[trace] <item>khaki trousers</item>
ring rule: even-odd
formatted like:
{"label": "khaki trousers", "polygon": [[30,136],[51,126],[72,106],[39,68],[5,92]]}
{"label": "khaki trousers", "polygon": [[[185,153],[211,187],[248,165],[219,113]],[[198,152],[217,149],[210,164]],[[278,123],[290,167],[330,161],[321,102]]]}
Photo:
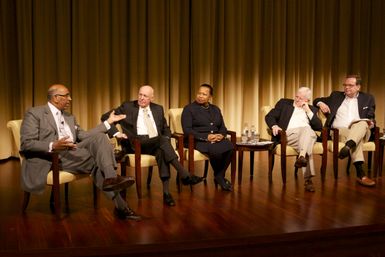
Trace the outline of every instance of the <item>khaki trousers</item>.
{"label": "khaki trousers", "polygon": [[350,128],[338,128],[339,130],[339,141],[344,143],[350,140],[352,140],[356,143],[356,147],[352,148],[350,151],[350,155],[353,163],[359,161],[365,161],[364,159],[363,148],[363,143],[367,142],[369,140],[370,134],[371,132],[367,122],[365,121],[355,122]]}
{"label": "khaki trousers", "polygon": [[310,178],[315,175],[314,162],[312,153],[313,147],[316,141],[317,137],[314,131],[311,127],[300,127],[296,128],[290,129],[286,131],[288,143],[288,145],[296,149],[300,156],[304,156],[308,155],[308,163],[307,167],[302,167],[302,169],[305,180]]}

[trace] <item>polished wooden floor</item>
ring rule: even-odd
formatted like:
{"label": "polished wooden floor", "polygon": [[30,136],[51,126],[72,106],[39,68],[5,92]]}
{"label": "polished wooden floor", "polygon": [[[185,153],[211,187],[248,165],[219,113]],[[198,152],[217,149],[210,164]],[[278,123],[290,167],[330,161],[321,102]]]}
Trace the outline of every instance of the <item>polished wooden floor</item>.
{"label": "polished wooden floor", "polygon": [[[150,189],[143,188],[143,199],[137,200],[135,187],[129,188],[127,200],[130,206],[145,217],[141,222],[117,220],[112,214],[113,204],[100,193],[99,208],[93,209],[91,181],[87,179],[73,183],[70,188],[70,205],[60,220],[50,213],[49,204],[49,189],[41,196],[32,196],[30,204],[25,215],[20,214],[22,195],[19,184],[20,167],[17,158],[0,161],[0,256],[257,256],[385,256],[385,183],[378,177],[376,188],[365,188],[356,184],[354,172],[348,177],[344,170],[344,161],[340,166],[339,180],[333,179],[330,160],[324,181],[318,175],[314,180],[316,189],[315,193],[304,192],[302,175],[295,179],[290,168],[286,187],[281,182],[279,160],[274,170],[273,184],[268,183],[266,153],[260,152],[255,155],[254,179],[249,178],[248,154],[245,154],[243,181],[235,186],[234,192],[223,192],[215,187],[211,175],[206,184],[196,185],[191,193],[189,187],[184,187],[182,192],[178,193],[173,179],[171,190],[177,205],[171,208],[163,205],[160,183],[157,174],[153,179]],[[293,167],[294,160],[289,158],[288,167]],[[203,169],[203,162],[197,165],[198,172]],[[316,167],[320,166],[316,156]]]}

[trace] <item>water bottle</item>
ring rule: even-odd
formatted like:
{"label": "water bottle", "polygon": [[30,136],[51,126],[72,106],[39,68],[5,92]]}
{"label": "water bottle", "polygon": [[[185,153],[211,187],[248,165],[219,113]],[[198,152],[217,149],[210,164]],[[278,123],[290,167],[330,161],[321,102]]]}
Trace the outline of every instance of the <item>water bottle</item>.
{"label": "water bottle", "polygon": [[256,141],[256,130],[254,125],[252,125],[250,131],[250,141],[251,143],[255,143]]}
{"label": "water bottle", "polygon": [[245,122],[244,127],[242,132],[241,141],[242,139],[242,143],[247,143],[249,134],[248,124],[246,123]]}

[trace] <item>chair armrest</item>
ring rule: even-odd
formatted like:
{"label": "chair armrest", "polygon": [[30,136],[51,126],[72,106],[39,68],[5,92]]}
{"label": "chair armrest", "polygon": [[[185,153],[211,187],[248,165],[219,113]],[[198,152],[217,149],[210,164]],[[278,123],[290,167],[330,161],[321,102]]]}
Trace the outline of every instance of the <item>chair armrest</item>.
{"label": "chair armrest", "polygon": [[229,130],[228,129],[227,134],[230,135],[230,140],[233,144],[235,147],[236,143],[236,132],[231,130]]}
{"label": "chair armrest", "polygon": [[55,151],[51,152],[31,151],[20,151],[20,155],[27,159],[32,158],[39,158],[50,161],[52,163],[51,166],[52,173],[53,179],[53,185],[56,190],[59,185],[59,170],[60,172],[59,165],[60,162],[59,153]]}
{"label": "chair armrest", "polygon": [[177,151],[179,155],[179,159],[182,164],[183,164],[184,156],[183,157],[184,140],[184,135],[181,133],[174,133],[170,136],[176,140],[176,145]]}

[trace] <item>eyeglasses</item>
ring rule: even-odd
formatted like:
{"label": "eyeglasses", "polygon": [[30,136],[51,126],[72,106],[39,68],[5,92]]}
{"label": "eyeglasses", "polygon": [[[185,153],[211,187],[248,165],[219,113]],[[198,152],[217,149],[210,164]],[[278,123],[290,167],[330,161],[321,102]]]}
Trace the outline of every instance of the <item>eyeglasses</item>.
{"label": "eyeglasses", "polygon": [[70,98],[70,93],[66,93],[68,94],[55,94],[55,96],[59,96],[67,98]]}

